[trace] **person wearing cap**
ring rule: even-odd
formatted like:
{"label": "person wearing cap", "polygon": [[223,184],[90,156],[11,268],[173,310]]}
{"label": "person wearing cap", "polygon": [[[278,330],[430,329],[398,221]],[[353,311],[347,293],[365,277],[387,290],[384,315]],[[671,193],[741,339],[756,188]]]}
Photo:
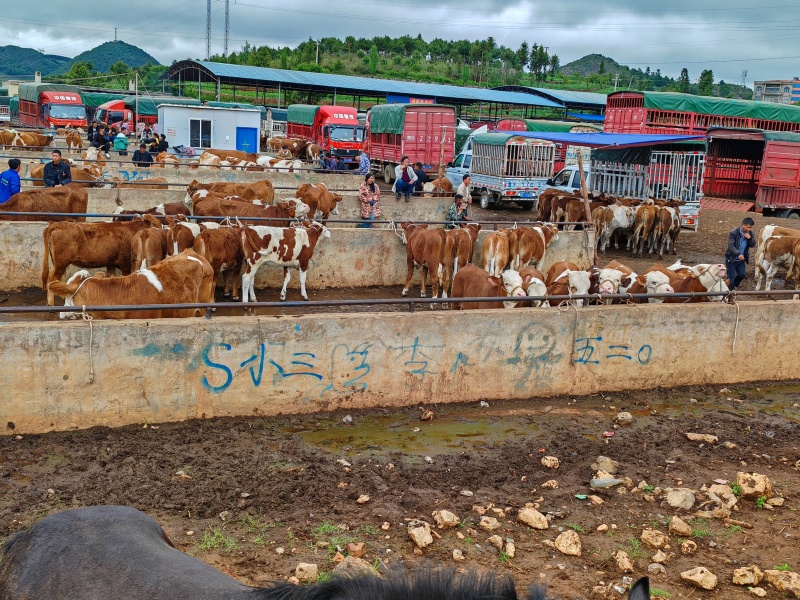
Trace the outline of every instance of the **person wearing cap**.
{"label": "person wearing cap", "polygon": [[21,161],[16,158],[11,158],[8,162],[9,169],[0,174],[0,204],[6,203],[11,197],[20,192],[21,186],[19,173],[21,168]]}
{"label": "person wearing cap", "polygon": [[462,195],[460,194],[456,194],[454,201],[448,209],[445,219],[447,222],[446,229],[455,229],[461,226],[462,223],[467,221],[467,205]]}
{"label": "person wearing cap", "polygon": [[293,156],[289,150],[287,145],[284,144],[281,148],[276,154],[275,158],[278,159],[289,160],[293,159]]}
{"label": "person wearing cap", "polygon": [[146,168],[152,166],[153,160],[152,154],[147,150],[147,145],[143,142],[139,144],[139,149],[135,151],[132,158],[132,162],[137,166]]}

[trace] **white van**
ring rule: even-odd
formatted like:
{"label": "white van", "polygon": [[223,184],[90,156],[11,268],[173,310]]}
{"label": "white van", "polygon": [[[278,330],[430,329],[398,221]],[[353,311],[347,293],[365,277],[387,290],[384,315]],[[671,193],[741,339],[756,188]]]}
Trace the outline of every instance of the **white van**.
{"label": "white van", "polygon": [[[580,192],[581,184],[580,173],[577,165],[573,165],[565,167],[551,178],[546,181],[549,188],[553,188],[567,192]],[[591,190],[591,172],[589,168],[584,167],[584,172],[587,188]]]}

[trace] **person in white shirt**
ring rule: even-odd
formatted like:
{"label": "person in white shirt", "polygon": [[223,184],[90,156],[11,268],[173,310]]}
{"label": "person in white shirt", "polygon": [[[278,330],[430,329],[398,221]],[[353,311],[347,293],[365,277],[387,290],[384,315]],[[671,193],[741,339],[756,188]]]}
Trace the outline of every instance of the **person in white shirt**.
{"label": "person in white shirt", "polygon": [[415,184],[417,180],[417,176],[410,165],[408,156],[401,157],[401,164],[395,167],[395,182],[392,189],[396,194],[396,200],[400,199],[401,195],[405,194],[405,201],[409,203],[411,194],[414,190]]}
{"label": "person in white shirt", "polygon": [[465,217],[472,202],[472,198],[470,185],[471,179],[470,175],[467,174],[463,176],[462,182],[457,189],[456,196],[461,195],[466,203],[465,210]]}

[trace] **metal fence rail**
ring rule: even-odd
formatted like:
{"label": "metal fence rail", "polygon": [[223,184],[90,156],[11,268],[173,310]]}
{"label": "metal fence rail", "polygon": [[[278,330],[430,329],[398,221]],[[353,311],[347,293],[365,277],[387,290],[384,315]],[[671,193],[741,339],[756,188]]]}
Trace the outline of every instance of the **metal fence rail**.
{"label": "metal fence rail", "polygon": [[131,311],[193,309],[204,311],[207,318],[213,317],[213,309],[221,308],[234,309],[318,307],[362,306],[406,305],[412,313],[419,306],[449,304],[454,302],[463,303],[493,303],[512,300],[518,302],[547,300],[555,309],[572,308],[575,300],[614,300],[627,301],[637,299],[681,299],[688,303],[693,298],[704,298],[718,297],[724,300],[719,305],[734,304],[738,299],[756,296],[780,297],[797,294],[798,290],[772,290],[766,291],[714,292],[639,294],[623,294],[563,295],[511,297],[418,298],[388,298],[361,300],[285,301],[279,302],[235,302],[180,304],[169,304],[94,306],[10,306],[0,305],[0,314],[63,313],[75,313]]}

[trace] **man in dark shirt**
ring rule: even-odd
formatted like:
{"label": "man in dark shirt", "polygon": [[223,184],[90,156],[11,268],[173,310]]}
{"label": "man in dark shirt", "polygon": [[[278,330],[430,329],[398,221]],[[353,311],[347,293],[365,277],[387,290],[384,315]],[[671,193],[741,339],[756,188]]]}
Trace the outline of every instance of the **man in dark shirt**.
{"label": "man in dark shirt", "polygon": [[729,233],[728,245],[725,254],[725,262],[730,282],[729,289],[733,291],[738,287],[745,278],[746,272],[746,265],[749,260],[749,249],[756,245],[755,237],[752,233],[754,222],[753,218],[747,217],[742,222],[741,226],[736,228]]}
{"label": "man in dark shirt", "polygon": [[160,134],[160,140],[157,148],[157,152],[159,153],[168,151],[169,145],[166,139],[164,134]]}
{"label": "man in dark shirt", "polygon": [[140,143],[139,150],[135,151],[132,158],[132,162],[139,167],[148,167],[152,166],[153,160],[151,153],[146,150],[146,143]]}
{"label": "man in dark shirt", "polygon": [[45,187],[56,187],[66,185],[72,182],[70,166],[67,162],[62,160],[62,156],[60,150],[53,150],[52,155],[52,162],[45,164],[43,179]]}
{"label": "man in dark shirt", "polygon": [[422,162],[416,162],[414,166],[414,171],[417,176],[417,180],[415,184],[415,194],[422,194],[424,184],[430,182],[429,178],[427,174],[424,170]]}

